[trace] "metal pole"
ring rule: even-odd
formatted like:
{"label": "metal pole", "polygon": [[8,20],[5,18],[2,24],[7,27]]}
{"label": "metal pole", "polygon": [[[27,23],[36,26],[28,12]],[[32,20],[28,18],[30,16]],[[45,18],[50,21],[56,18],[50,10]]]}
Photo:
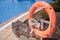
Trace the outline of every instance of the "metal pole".
{"label": "metal pole", "polygon": [[[43,20],[41,18],[41,29],[43,32]],[[40,40],[43,40],[43,38],[40,38]]]}

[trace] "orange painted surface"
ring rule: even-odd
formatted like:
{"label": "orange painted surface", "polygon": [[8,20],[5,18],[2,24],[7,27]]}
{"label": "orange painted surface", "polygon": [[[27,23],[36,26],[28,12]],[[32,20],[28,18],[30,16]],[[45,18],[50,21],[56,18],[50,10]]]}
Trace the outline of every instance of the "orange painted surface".
{"label": "orange painted surface", "polygon": [[[51,16],[51,12],[52,14],[52,20],[51,18],[50,22],[52,25],[52,27],[49,23],[50,28],[49,26],[45,31],[41,31],[35,28],[34,25],[30,25],[30,27],[33,31],[34,30],[35,35],[38,35],[40,37],[45,38],[51,35],[52,36],[56,29],[55,25],[56,27],[56,14],[53,8],[49,3],[45,2],[41,1],[43,2],[37,2],[30,8],[29,15],[29,19],[30,21],[33,17],[34,13],[37,8],[42,7],[40,8],[46,7],[46,8],[43,9],[47,12],[48,16],[49,14],[49,20]],[[47,7],[47,6],[48,6],[49,7]]]}

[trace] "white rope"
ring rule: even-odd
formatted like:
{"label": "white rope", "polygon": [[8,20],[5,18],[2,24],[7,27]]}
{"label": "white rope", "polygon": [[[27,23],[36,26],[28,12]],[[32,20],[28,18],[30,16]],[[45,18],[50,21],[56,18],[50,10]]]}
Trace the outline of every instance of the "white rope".
{"label": "white rope", "polygon": [[33,17],[30,21],[29,19],[29,25],[33,25],[37,28],[41,27],[40,26],[40,22],[39,24]]}
{"label": "white rope", "polygon": [[50,22],[46,20],[42,19],[39,20],[41,20],[45,23],[49,24]]}
{"label": "white rope", "polygon": [[[29,25],[33,25],[37,28],[39,29],[40,25],[40,23],[38,23],[33,17],[30,21],[29,19]],[[31,29],[30,35],[31,34],[32,35],[34,31],[34,30]]]}

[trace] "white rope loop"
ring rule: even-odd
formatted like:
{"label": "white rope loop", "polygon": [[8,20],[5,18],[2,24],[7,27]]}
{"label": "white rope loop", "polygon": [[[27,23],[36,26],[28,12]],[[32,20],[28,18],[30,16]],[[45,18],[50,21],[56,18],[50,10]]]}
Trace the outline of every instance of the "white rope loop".
{"label": "white rope loop", "polygon": [[30,21],[29,19],[29,25],[33,25],[37,28],[41,27],[40,26],[40,22],[39,24],[33,17]]}
{"label": "white rope loop", "polygon": [[[33,17],[30,21],[29,19],[29,25],[33,25],[37,28],[41,27],[40,26],[40,22],[39,24]],[[32,35],[34,31],[32,28],[30,34]]]}

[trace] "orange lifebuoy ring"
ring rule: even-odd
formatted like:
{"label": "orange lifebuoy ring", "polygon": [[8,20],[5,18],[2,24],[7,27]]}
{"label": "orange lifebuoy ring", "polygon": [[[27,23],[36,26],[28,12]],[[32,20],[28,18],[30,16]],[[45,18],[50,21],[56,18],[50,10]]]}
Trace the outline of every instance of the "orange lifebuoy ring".
{"label": "orange lifebuoy ring", "polygon": [[[29,22],[33,17],[33,15],[36,9],[40,7],[42,8],[45,7],[44,9],[48,14],[50,20],[51,17],[51,12],[53,14],[52,17],[52,19],[50,21],[51,25],[49,23],[49,27],[44,31],[43,31],[36,29],[34,25],[30,25],[31,30],[34,30],[34,33],[40,37],[45,38],[51,35],[55,32],[56,28],[55,25],[56,27],[56,14],[51,5],[46,2],[42,2],[44,1],[40,2],[36,2],[30,9],[29,14]],[[47,7],[45,6],[49,6]],[[50,27],[51,27],[51,28],[50,29]]]}

